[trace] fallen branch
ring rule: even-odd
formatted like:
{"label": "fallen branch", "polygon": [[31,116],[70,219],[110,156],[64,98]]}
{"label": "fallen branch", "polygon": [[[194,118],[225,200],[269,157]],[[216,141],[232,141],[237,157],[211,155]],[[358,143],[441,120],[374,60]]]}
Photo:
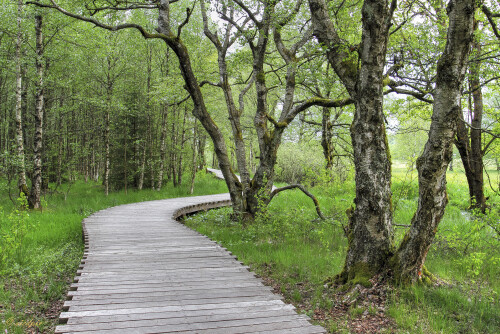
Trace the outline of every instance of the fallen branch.
{"label": "fallen branch", "polygon": [[293,185],[289,185],[279,188],[276,189],[271,192],[269,201],[271,201],[275,195],[276,195],[281,192],[286,190],[298,188],[299,189],[305,194],[312,199],[315,205],[318,216],[323,220],[325,220],[325,218],[320,208],[319,203],[315,196],[308,192],[303,185],[297,184],[291,184]]}

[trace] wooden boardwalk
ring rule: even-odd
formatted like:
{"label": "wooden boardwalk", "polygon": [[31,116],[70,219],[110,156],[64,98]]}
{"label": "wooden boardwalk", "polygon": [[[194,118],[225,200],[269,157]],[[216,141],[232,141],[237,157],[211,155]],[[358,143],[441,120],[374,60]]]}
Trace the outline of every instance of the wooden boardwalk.
{"label": "wooden boardwalk", "polygon": [[69,292],[64,311],[60,316],[61,325],[56,328],[56,333],[211,333],[326,333],[322,327],[311,325],[306,316],[297,314],[292,306],[286,304],[226,250],[207,238],[175,221],[174,217],[190,212],[228,204],[228,194],[171,199],[118,206],[97,212],[83,221],[86,248],[81,267]]}

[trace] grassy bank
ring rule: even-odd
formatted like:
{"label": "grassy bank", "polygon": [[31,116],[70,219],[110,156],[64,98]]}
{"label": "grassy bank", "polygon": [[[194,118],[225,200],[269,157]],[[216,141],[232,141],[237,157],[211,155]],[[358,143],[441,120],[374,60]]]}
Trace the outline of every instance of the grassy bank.
{"label": "grassy bank", "polygon": [[[19,209],[22,203],[18,202],[15,206],[9,199],[5,192],[0,193],[0,202],[4,206],[0,214],[0,333],[51,333],[55,325],[65,297],[68,284],[72,280],[80,261],[83,251],[81,220],[96,211],[109,207],[128,203],[168,198],[188,196],[189,185],[185,184],[175,189],[168,183],[161,191],[144,190],[112,193],[108,196],[104,196],[102,186],[89,182],[77,181],[66,195],[66,190],[45,197],[44,212],[35,212]],[[196,180],[194,195],[216,194],[226,192],[226,185],[201,171]]]}
{"label": "grassy bank", "polygon": [[[354,194],[354,184],[350,182],[320,186],[311,189],[320,202],[323,210],[330,218],[326,221],[317,220],[312,201],[297,190],[282,193],[274,199],[267,211],[259,217],[255,223],[242,229],[240,224],[229,219],[230,209],[215,210],[187,218],[186,224],[225,246],[279,292],[290,302],[334,333],[498,333],[500,326],[500,242],[488,224],[498,222],[498,210],[499,198],[491,196],[490,201],[496,211],[489,218],[490,222],[468,217],[464,212],[468,205],[467,186],[461,172],[449,173],[449,195],[450,203],[426,262],[428,269],[440,278],[442,285],[431,287],[417,286],[412,288],[360,289],[347,295],[324,284],[326,280],[341,271],[347,242],[341,225],[346,225],[345,210],[351,206]],[[418,191],[415,175],[401,170],[395,170],[393,184],[395,211],[395,224],[408,225],[416,208]],[[400,240],[407,227],[399,226],[396,230],[396,239]]]}

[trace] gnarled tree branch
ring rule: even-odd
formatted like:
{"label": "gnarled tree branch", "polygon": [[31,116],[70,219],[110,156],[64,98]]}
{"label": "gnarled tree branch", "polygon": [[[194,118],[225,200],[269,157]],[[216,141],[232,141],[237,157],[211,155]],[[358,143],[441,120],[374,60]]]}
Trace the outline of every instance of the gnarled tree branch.
{"label": "gnarled tree branch", "polygon": [[301,190],[302,192],[313,200],[318,216],[323,220],[325,220],[326,219],[322,212],[318,201],[315,196],[310,193],[310,192],[306,190],[304,186],[300,184],[291,184],[293,185],[289,185],[279,188],[276,189],[271,192],[269,201],[271,201],[275,195],[276,196],[279,193],[283,191],[291,189],[295,189],[297,188]]}

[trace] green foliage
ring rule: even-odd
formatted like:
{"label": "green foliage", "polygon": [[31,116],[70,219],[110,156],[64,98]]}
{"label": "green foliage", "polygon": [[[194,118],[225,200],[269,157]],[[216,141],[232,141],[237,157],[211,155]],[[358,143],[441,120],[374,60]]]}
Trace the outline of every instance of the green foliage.
{"label": "green foliage", "polygon": [[500,323],[498,296],[494,297],[496,301],[485,297],[490,291],[481,292],[478,288],[466,289],[459,286],[441,287],[432,287],[414,286],[414,287],[395,291],[391,297],[391,303],[388,309],[388,314],[393,317],[400,328],[411,333],[447,333],[451,334],[460,333],[497,333]]}
{"label": "green foliage", "polygon": [[278,153],[276,172],[276,182],[297,183],[301,183],[308,179],[313,182],[313,176],[318,175],[316,176],[322,175],[325,163],[320,147],[311,143],[292,143],[291,142],[282,144]]}
{"label": "green foliage", "polygon": [[0,272],[1,274],[10,263],[8,262],[17,262],[22,264],[24,258],[23,254],[25,237],[29,230],[29,229],[33,228],[35,223],[29,219],[28,202],[24,193],[21,193],[19,198],[17,200],[17,205],[7,217],[0,210]]}

